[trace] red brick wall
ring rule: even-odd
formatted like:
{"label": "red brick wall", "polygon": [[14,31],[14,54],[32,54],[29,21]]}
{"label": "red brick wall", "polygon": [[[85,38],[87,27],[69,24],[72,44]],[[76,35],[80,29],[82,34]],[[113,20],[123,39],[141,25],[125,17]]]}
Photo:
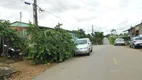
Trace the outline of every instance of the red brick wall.
{"label": "red brick wall", "polygon": [[23,29],[27,29],[26,28],[20,27],[16,27],[10,26],[10,28],[14,29],[20,32],[22,32]]}

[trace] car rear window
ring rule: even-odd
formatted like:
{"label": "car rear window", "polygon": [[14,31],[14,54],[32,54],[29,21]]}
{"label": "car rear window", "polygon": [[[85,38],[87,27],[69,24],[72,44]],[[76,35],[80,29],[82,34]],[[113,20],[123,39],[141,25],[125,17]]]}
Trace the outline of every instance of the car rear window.
{"label": "car rear window", "polygon": [[87,44],[87,40],[78,40],[74,43],[79,44]]}
{"label": "car rear window", "polygon": [[136,38],[135,40],[142,40],[142,37],[138,37],[140,38]]}
{"label": "car rear window", "polygon": [[116,41],[124,41],[124,39],[116,39]]}

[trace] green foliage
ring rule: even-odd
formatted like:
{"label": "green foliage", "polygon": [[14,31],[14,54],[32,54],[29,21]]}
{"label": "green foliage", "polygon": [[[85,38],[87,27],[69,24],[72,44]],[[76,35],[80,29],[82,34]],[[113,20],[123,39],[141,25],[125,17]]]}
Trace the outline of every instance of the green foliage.
{"label": "green foliage", "polygon": [[116,38],[117,37],[110,37],[108,38],[110,43],[111,44],[113,45]]}
{"label": "green foliage", "polygon": [[103,40],[104,36],[103,32],[97,32],[90,34],[88,34],[86,35],[84,30],[82,29],[77,30],[79,31],[73,31],[73,33],[74,33],[80,38],[89,38],[92,42],[94,44],[99,44],[99,45],[103,44]]}
{"label": "green foliage", "polygon": [[4,38],[10,42],[11,45],[11,42],[13,46],[18,48],[22,48],[22,47],[24,43],[24,39],[20,38],[17,33],[16,30],[11,29],[10,26],[10,22],[9,21],[1,20],[0,21],[0,37]]}
{"label": "green foliage", "polygon": [[103,32],[94,32],[96,33],[92,33],[92,37],[91,40],[93,43],[94,44],[99,44],[99,45],[103,44],[103,39],[104,37]]}
{"label": "green foliage", "polygon": [[73,43],[71,39],[72,39],[72,36],[69,34],[64,30],[59,27],[54,30],[40,29],[31,24],[30,25],[30,26],[27,31],[28,31],[28,35],[30,35],[31,39],[28,41],[26,45],[27,45],[27,49],[25,51],[26,54],[25,55],[26,59],[30,59],[34,61],[33,62],[37,64],[38,63],[46,63],[56,61],[54,62],[59,62],[72,57],[73,55],[73,53],[75,49],[76,48],[74,43]]}
{"label": "green foliage", "polygon": [[77,35],[77,37],[81,38],[85,38],[86,36],[85,31],[82,29],[81,29],[77,30],[78,31],[74,30],[73,33]]}
{"label": "green foliage", "polygon": [[10,24],[10,22],[8,21],[0,20],[0,36],[2,37],[11,35],[12,31],[13,30],[9,28]]}

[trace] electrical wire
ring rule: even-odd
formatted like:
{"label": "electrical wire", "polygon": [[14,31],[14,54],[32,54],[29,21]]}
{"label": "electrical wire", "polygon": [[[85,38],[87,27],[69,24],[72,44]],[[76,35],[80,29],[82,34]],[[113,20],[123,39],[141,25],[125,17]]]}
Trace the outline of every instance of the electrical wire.
{"label": "electrical wire", "polygon": [[[77,25],[64,20],[50,12],[45,9],[43,10],[48,13],[56,18],[57,18],[64,22],[75,26],[78,27]],[[45,0],[44,1],[47,3],[47,1]],[[68,8],[63,7],[66,9]],[[48,4],[49,4],[49,3],[48,2]]]}
{"label": "electrical wire", "polygon": [[56,18],[57,18],[64,22],[75,26],[78,27],[77,25],[70,23],[66,21],[55,15],[51,13],[46,10],[45,11]]}

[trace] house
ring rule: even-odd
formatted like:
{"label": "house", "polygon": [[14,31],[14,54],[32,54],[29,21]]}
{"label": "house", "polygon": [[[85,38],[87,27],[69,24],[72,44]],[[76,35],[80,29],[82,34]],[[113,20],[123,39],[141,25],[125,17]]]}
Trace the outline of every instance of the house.
{"label": "house", "polygon": [[[26,37],[27,33],[27,28],[29,27],[29,23],[26,23],[17,21],[12,23],[11,22],[10,28],[14,29],[18,32],[19,36],[24,37]],[[77,36],[71,31],[67,30],[68,33],[72,35],[73,39],[76,40],[77,38]],[[54,30],[54,28],[47,27],[43,26],[39,26],[40,29],[50,29]]]}
{"label": "house", "polygon": [[[15,29],[17,31],[20,36],[25,37],[26,37],[27,33],[27,28],[29,27],[29,23],[26,23],[17,21],[15,22],[14,22],[10,24],[10,28]],[[40,29],[46,28],[47,29],[53,29],[55,28],[51,28],[43,26],[39,26]]]}
{"label": "house", "polygon": [[128,35],[131,37],[136,36],[140,34],[142,34],[142,23],[139,24],[134,27],[129,28],[131,29],[125,30],[128,31]]}

